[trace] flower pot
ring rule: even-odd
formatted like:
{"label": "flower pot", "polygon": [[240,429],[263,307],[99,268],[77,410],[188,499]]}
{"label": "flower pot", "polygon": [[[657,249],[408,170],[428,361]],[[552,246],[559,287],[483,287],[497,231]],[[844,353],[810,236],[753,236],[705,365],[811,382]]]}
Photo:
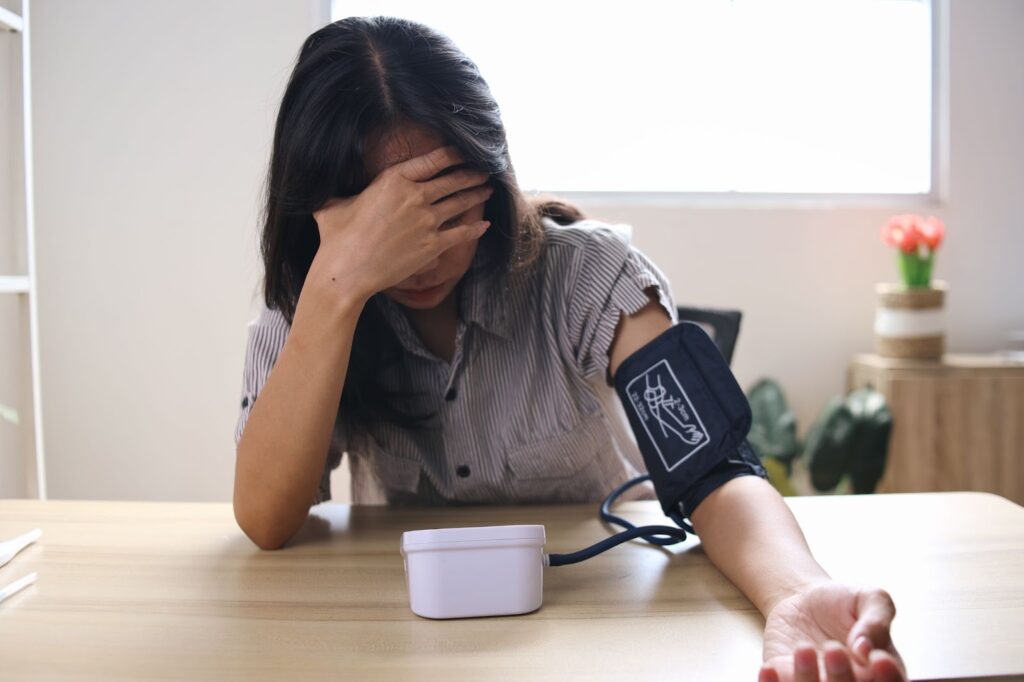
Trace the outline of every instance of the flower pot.
{"label": "flower pot", "polygon": [[944,304],[947,287],[946,282],[936,281],[929,286],[908,288],[901,284],[877,284],[878,302],[874,324],[876,353],[888,357],[918,359],[940,359],[944,352],[945,320]]}

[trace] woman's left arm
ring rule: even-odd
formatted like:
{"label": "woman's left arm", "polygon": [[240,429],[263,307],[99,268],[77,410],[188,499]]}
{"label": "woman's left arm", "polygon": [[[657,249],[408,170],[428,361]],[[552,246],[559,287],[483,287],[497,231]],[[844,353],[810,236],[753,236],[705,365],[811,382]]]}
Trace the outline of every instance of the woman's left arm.
{"label": "woman's left arm", "polygon": [[905,667],[889,636],[891,624],[896,608],[886,590],[835,583],[813,557],[795,517],[776,490],[766,480],[752,475],[731,479],[710,493],[689,516],[708,558],[752,601],[765,618],[763,682],[778,680],[906,680]]}
{"label": "woman's left arm", "polygon": [[765,480],[756,476],[742,476],[732,479],[710,493],[689,516],[705,552],[716,566],[746,595],[766,618],[777,603],[813,584],[830,580],[830,576],[814,559],[796,519],[777,491]]}
{"label": "woman's left arm", "polygon": [[[892,643],[889,629],[896,610],[887,591],[835,583],[814,559],[798,523],[781,496],[767,481],[752,475],[730,479],[707,495],[689,516],[706,554],[720,571],[744,593],[766,618],[762,681],[787,680],[798,682],[873,680],[906,680],[905,668]],[[621,361],[672,326],[664,310],[653,300],[635,315],[621,318],[609,354],[609,372],[613,376]]]}

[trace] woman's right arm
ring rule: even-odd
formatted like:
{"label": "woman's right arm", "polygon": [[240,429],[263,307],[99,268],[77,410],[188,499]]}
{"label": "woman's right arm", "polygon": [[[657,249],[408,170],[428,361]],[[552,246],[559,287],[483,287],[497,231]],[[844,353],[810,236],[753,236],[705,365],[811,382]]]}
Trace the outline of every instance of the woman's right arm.
{"label": "woman's right arm", "polygon": [[265,383],[252,407],[237,448],[233,505],[236,520],[244,532],[262,549],[276,549],[283,545],[303,523],[322,475],[344,383],[356,324],[364,302],[357,297],[338,297],[334,302],[320,300],[305,286],[299,299],[290,332]]}
{"label": "woman's right arm", "polygon": [[365,191],[354,197],[331,199],[315,215],[321,242],[302,287],[288,337],[249,414],[237,446],[233,506],[238,525],[261,549],[278,549],[299,529],[307,515],[323,472],[347,370],[356,323],[369,297],[432,265],[443,251],[463,241],[479,238],[487,226],[477,223],[439,230],[439,225],[487,199],[486,174],[463,169],[436,178],[437,173],[461,161],[453,147],[443,147],[383,170]]}

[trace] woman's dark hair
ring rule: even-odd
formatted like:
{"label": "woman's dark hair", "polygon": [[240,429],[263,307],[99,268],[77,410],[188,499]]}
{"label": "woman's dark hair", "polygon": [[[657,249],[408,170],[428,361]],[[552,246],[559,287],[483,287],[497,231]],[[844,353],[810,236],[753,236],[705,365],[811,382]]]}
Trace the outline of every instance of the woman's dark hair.
{"label": "woman's dark hair", "polygon": [[[485,204],[484,215],[492,224],[478,244],[491,276],[527,271],[543,247],[543,215],[565,225],[583,218],[579,209],[554,197],[527,198],[518,188],[497,103],[476,66],[444,35],[424,25],[396,17],[349,17],[321,27],[305,40],[288,82],[277,117],[269,169],[266,180],[261,249],[264,266],[264,299],[269,308],[279,310],[291,324],[302,286],[319,244],[319,232],[312,214],[329,198],[357,195],[371,183],[364,158],[367,141],[409,121],[432,130],[460,152],[467,166],[488,172],[494,191]],[[424,419],[398,408],[403,394],[385,391],[376,380],[381,370],[400,361],[402,347],[375,305],[366,305],[358,321],[339,410],[348,419],[359,421],[386,420],[411,427]]]}

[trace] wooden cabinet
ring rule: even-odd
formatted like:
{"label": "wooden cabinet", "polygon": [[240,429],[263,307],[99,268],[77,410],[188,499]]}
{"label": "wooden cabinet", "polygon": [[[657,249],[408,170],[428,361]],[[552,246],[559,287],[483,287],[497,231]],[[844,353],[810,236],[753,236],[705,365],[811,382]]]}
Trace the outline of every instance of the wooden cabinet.
{"label": "wooden cabinet", "polygon": [[941,361],[917,361],[887,358],[871,354],[856,355],[848,370],[847,383],[849,389],[870,385],[885,395],[893,415],[893,428],[887,464],[878,492],[921,492],[971,490],[995,493],[1024,505],[1024,365],[990,355],[945,355]]}

